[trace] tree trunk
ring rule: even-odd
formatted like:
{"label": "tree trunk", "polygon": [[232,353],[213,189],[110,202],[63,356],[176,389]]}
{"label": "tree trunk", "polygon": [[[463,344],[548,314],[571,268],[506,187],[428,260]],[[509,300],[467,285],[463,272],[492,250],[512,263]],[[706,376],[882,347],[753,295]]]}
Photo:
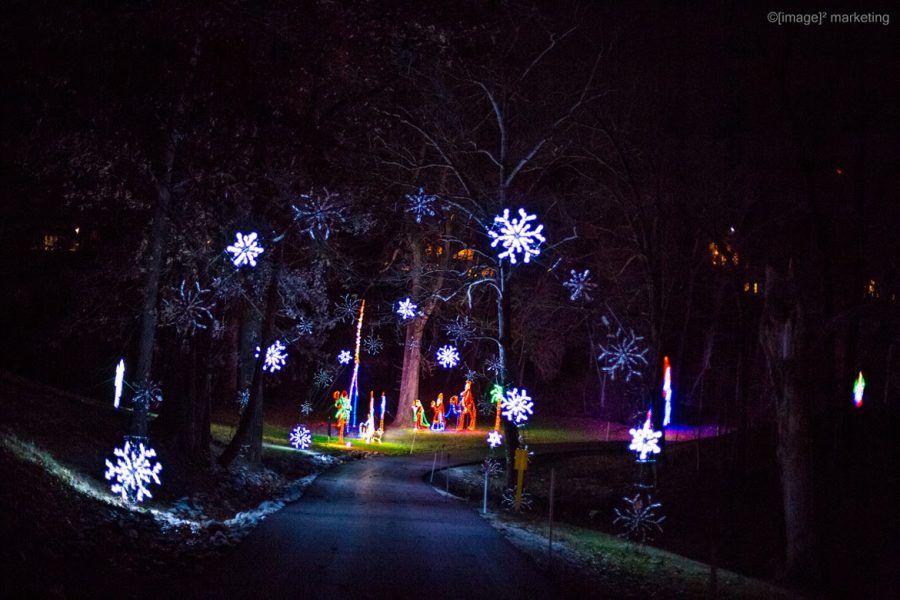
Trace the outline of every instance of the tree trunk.
{"label": "tree trunk", "polygon": [[413,426],[412,407],[414,400],[418,399],[419,389],[419,380],[421,360],[421,343],[428,317],[427,315],[415,317],[407,326],[398,404],[392,426],[407,428]]}
{"label": "tree trunk", "polygon": [[208,331],[199,335],[191,351],[190,380],[188,384],[187,400],[179,414],[178,433],[178,442],[186,458],[192,463],[202,465],[207,463],[209,459],[210,433],[210,371],[207,361],[199,361],[198,356],[208,356],[210,350],[209,335]]}

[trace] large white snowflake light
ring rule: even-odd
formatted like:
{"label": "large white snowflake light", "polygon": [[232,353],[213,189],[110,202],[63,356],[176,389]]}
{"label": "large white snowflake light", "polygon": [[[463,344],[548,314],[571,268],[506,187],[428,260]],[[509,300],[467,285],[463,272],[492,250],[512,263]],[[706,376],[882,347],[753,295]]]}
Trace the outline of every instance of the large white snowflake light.
{"label": "large white snowflake light", "polygon": [[338,355],[338,362],[343,365],[349,364],[352,359],[352,355],[349,350],[342,350]]}
{"label": "large white snowflake light", "polygon": [[124,448],[114,448],[114,455],[118,458],[115,465],[107,458],[105,462],[107,468],[105,475],[106,480],[114,482],[110,488],[113,493],[120,495],[123,500],[131,502],[142,502],[145,497],[152,499],[152,495],[146,487],[151,481],[160,486],[159,474],[162,469],[161,463],[155,461],[151,462],[156,456],[156,451],[146,447],[141,442],[135,449],[127,439]]}
{"label": "large white snowflake light", "polygon": [[[277,340],[267,348],[263,366],[263,370],[273,373],[280,370],[286,363],[287,354],[286,347],[281,340]],[[260,352],[260,347],[257,346],[255,355],[258,359]]]}
{"label": "large white snowflake light", "polygon": [[115,386],[114,407],[117,408],[119,407],[123,389],[125,366],[124,359],[120,359],[120,360],[116,367]]}
{"label": "large white snowflake light", "polygon": [[405,300],[400,301],[396,312],[404,319],[410,319],[415,317],[418,306],[412,302],[410,298],[406,298]]}
{"label": "large white snowflake light", "polygon": [[425,194],[424,189],[420,187],[417,193],[413,194],[406,194],[405,197],[409,205],[405,211],[415,215],[416,221],[419,224],[424,216],[435,216],[434,204],[437,199],[437,196]]}
{"label": "large white snowflake light", "polygon": [[459,363],[460,357],[457,349],[451,345],[445,345],[437,350],[437,360],[440,365],[445,368],[453,368]]}
{"label": "large white snowflake light", "polygon": [[526,422],[533,413],[533,401],[525,389],[514,388],[505,392],[505,398],[502,398],[500,408],[504,417],[518,425],[518,424]]}
{"label": "large white snowflake light", "polygon": [[533,229],[531,222],[536,219],[536,215],[530,215],[521,207],[518,211],[520,217],[510,219],[509,209],[504,209],[503,215],[494,216],[494,225],[499,228],[499,232],[493,229],[489,230],[488,234],[492,239],[491,247],[495,249],[498,244],[502,245],[504,251],[498,255],[498,259],[508,258],[513,265],[517,263],[517,254],[521,254],[524,262],[529,263],[532,256],[538,256],[540,252],[540,243],[547,241],[542,234],[543,225],[539,225]]}
{"label": "large white snowflake light", "polygon": [[590,277],[590,271],[587,269],[580,273],[573,269],[570,272],[570,277],[562,285],[570,291],[570,301],[576,301],[582,298],[584,302],[590,302],[593,298],[589,295],[596,286]]}
{"label": "large white snowflake light", "polygon": [[601,368],[614,379],[619,372],[624,373],[626,382],[635,376],[640,377],[642,373],[642,367],[647,365],[646,355],[648,348],[641,348],[640,343],[644,338],[635,334],[634,331],[625,332],[620,326],[616,333],[609,333],[607,337],[611,340],[606,346],[600,345],[600,352],[597,359],[605,365]]}
{"label": "large white snowflake light", "polygon": [[497,431],[491,431],[487,438],[487,443],[491,448],[495,448],[502,444],[502,435]]}
{"label": "large white snowflake light", "polygon": [[641,428],[633,428],[628,431],[632,437],[632,441],[628,449],[637,453],[640,461],[646,461],[649,454],[658,454],[662,451],[658,444],[658,439],[662,436],[662,432],[653,430],[651,420],[647,419]]}
{"label": "large white snowflake light", "polygon": [[292,446],[298,449],[308,449],[312,443],[312,435],[310,430],[304,425],[298,425],[290,432],[289,439]]}
{"label": "large white snowflake light", "polygon": [[232,255],[232,261],[235,266],[239,268],[246,264],[254,268],[257,264],[256,259],[264,250],[257,242],[258,234],[255,232],[245,235],[237,231],[235,244],[226,247],[226,251]]}

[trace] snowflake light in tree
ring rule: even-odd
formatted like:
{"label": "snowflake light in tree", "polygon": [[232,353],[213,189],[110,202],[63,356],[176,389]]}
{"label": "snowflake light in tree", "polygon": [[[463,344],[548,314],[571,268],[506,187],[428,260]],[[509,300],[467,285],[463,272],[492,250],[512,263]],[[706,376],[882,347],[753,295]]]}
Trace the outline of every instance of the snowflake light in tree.
{"label": "snowflake light in tree", "polygon": [[156,451],[151,448],[146,447],[140,442],[136,449],[127,439],[123,448],[114,448],[114,455],[118,458],[115,465],[107,458],[105,462],[107,468],[105,475],[106,480],[114,482],[110,488],[113,493],[120,495],[124,501],[135,502],[142,502],[144,498],[152,498],[152,495],[146,487],[151,481],[161,485],[159,477],[162,467],[160,463],[150,459],[156,459]]}
{"label": "snowflake light in tree", "polygon": [[306,402],[301,403],[299,410],[304,417],[307,416],[313,412],[313,405],[308,401],[304,401]]}
{"label": "snowflake light in tree", "polygon": [[148,409],[152,404],[161,402],[163,398],[160,386],[155,382],[151,380],[144,381],[133,386],[134,391],[133,402],[136,405],[140,405]]}
{"label": "snowflake light in tree", "polygon": [[633,331],[626,332],[620,326],[616,333],[609,333],[607,337],[611,340],[607,345],[600,345],[600,353],[597,359],[605,365],[601,369],[609,374],[613,381],[619,372],[623,373],[627,383],[633,377],[640,377],[642,373],[642,367],[647,365],[646,354],[649,349],[639,346],[644,337],[636,335]]}
{"label": "snowflake light in tree", "polygon": [[662,451],[658,444],[658,439],[662,436],[662,432],[653,430],[651,421],[648,417],[641,428],[633,428],[628,431],[632,437],[632,441],[629,447],[630,450],[638,454],[638,461],[646,461],[649,454],[658,454]]}
{"label": "snowflake light in tree", "polygon": [[298,425],[289,433],[289,439],[292,446],[298,449],[308,449],[312,443],[312,435],[310,430],[304,425]]}
{"label": "snowflake light in tree", "polygon": [[335,316],[342,321],[352,321],[358,317],[361,302],[356,295],[345,294],[341,296],[339,301],[335,303]]}
{"label": "snowflake light in tree", "polygon": [[474,382],[479,375],[480,374],[476,371],[472,369],[468,369],[465,374],[464,376],[466,380],[469,380]]}
{"label": "snowflake light in tree", "polygon": [[115,384],[114,407],[117,408],[119,407],[123,389],[125,368],[124,359],[120,359],[116,367]]}
{"label": "snowflake light in tree", "polygon": [[313,324],[312,320],[308,317],[304,315],[301,315],[297,317],[296,323],[294,328],[298,335],[311,335],[313,332]]}
{"label": "snowflake light in tree", "polygon": [[581,299],[585,302],[591,302],[593,298],[589,295],[597,285],[590,279],[590,270],[585,270],[580,273],[573,269],[570,273],[570,277],[562,285],[570,291],[570,301],[576,301]]}
{"label": "snowflake light in tree", "polygon": [[615,517],[614,524],[622,526],[624,530],[618,537],[628,538],[643,543],[652,540],[654,534],[663,532],[661,524],[666,517],[657,515],[656,511],[661,508],[661,504],[652,501],[652,497],[642,498],[640,494],[636,494],[633,498],[624,498],[626,505],[625,510],[614,509]]}
{"label": "snowflake light in tree", "polygon": [[529,215],[524,209],[518,208],[519,218],[510,218],[509,209],[504,209],[503,215],[494,216],[494,225],[500,230],[492,229],[488,231],[488,235],[492,238],[491,247],[495,249],[499,243],[505,250],[498,255],[498,259],[508,258],[512,264],[517,264],[517,255],[521,254],[524,262],[529,264],[531,257],[540,255],[540,244],[546,241],[542,233],[543,225],[539,225],[532,230],[532,221],[536,220],[536,215]]}
{"label": "snowflake light in tree", "polygon": [[494,356],[489,358],[485,361],[485,370],[492,373],[497,377],[502,377],[503,373],[503,367],[502,362],[498,356]]}
{"label": "snowflake light in tree", "polygon": [[234,265],[239,268],[245,264],[254,267],[257,265],[256,258],[265,251],[257,242],[258,236],[256,232],[245,235],[237,231],[235,243],[226,247],[226,251],[232,255],[231,259]]}
{"label": "snowflake light in tree", "polygon": [[352,355],[349,350],[342,350],[338,355],[337,359],[340,364],[345,365],[349,364],[352,359]]}
{"label": "snowflake light in tree", "polygon": [[533,401],[525,389],[512,388],[511,390],[507,390],[505,396],[501,401],[500,408],[503,416],[518,425],[527,421],[533,413]]}
{"label": "snowflake light in tree", "polygon": [[383,342],[381,338],[373,334],[371,334],[362,341],[363,346],[368,354],[373,356],[378,355],[383,348]]}
{"label": "snowflake light in tree", "polygon": [[[263,366],[263,370],[273,373],[280,370],[285,366],[287,356],[286,347],[281,340],[276,340],[267,348]],[[258,358],[260,354],[260,347],[257,345],[255,356]]]}
{"label": "snowflake light in tree", "polygon": [[416,194],[406,194],[406,198],[408,205],[405,211],[415,215],[416,223],[421,223],[422,218],[426,216],[435,216],[434,204],[437,199],[437,196],[426,194],[421,186]]}
{"label": "snowflake light in tree", "polygon": [[314,376],[313,381],[314,385],[318,388],[323,388],[328,386],[332,383],[333,379],[333,374],[329,371],[323,368],[318,370]]}
{"label": "snowflake light in tree", "polygon": [[502,444],[502,435],[497,431],[491,431],[487,437],[487,441],[488,445],[492,448],[496,448]]}
{"label": "snowflake light in tree", "polygon": [[853,391],[853,397],[854,405],[857,409],[861,407],[863,403],[864,393],[866,383],[864,378],[862,372],[860,371],[857,379],[854,384]]}
{"label": "snowflake light in tree", "polygon": [[457,349],[451,345],[445,345],[438,349],[436,357],[439,364],[445,368],[452,368],[459,364],[460,356]]}
{"label": "snowflake light in tree", "polygon": [[346,221],[346,206],[339,195],[324,190],[322,194],[314,194],[311,190],[310,194],[301,194],[297,203],[292,206],[294,214],[294,221],[298,223],[301,231],[309,234],[310,238],[316,240],[327,240],[330,236],[332,229]]}
{"label": "snowflake light in tree", "polygon": [[410,319],[416,317],[417,305],[412,302],[410,298],[406,298],[405,300],[400,301],[396,312],[404,319]]}
{"label": "snowflake light in tree", "polygon": [[198,329],[207,329],[207,322],[214,320],[210,311],[212,304],[209,298],[210,290],[202,289],[197,281],[193,286],[187,285],[183,279],[178,290],[168,298],[164,298],[161,313],[161,321],[163,325],[174,325],[179,334],[187,334],[192,335]]}
{"label": "snowflake light in tree", "polygon": [[249,402],[250,395],[250,391],[247,387],[242,389],[237,392],[237,401],[242,411],[246,408]]}
{"label": "snowflake light in tree", "polygon": [[457,316],[455,320],[447,324],[445,331],[448,338],[455,343],[464,346],[468,345],[472,340],[475,335],[475,328],[467,317],[461,317]]}

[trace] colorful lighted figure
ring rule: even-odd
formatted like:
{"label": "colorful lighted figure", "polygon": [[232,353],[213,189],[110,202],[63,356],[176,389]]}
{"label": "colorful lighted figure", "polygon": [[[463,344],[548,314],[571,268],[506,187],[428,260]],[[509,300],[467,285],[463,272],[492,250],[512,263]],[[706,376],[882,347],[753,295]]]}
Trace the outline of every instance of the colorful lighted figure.
{"label": "colorful lighted figure", "polygon": [[664,356],[664,380],[662,392],[664,403],[664,413],[663,428],[669,425],[671,421],[671,401],[672,397],[671,374],[671,368],[668,356]]}
{"label": "colorful lighted figure", "polygon": [[494,384],[490,392],[491,403],[496,404],[495,421],[494,431],[499,431],[501,418],[501,404],[505,398],[505,394],[503,388],[500,384]]}
{"label": "colorful lighted figure", "polygon": [[487,440],[488,445],[492,448],[496,448],[502,444],[502,435],[496,430],[489,432]]}
{"label": "colorful lighted figure", "polygon": [[384,430],[384,421],[386,402],[386,397],[384,392],[382,392],[381,397],[380,414],[379,425],[379,429],[382,433]]}
{"label": "colorful lighted figure", "polygon": [[258,236],[255,232],[245,235],[239,232],[236,235],[236,242],[232,245],[226,246],[226,251],[232,255],[232,261],[235,266],[239,268],[246,264],[254,268],[257,264],[256,260],[259,254],[263,253],[264,249],[258,245],[257,240]]}
{"label": "colorful lighted figure", "polygon": [[863,404],[864,392],[866,383],[864,378],[862,372],[860,371],[854,385],[853,390],[853,396],[854,404],[856,408],[860,408]]}
{"label": "colorful lighted figure", "polygon": [[431,408],[433,413],[433,417],[431,425],[431,429],[434,431],[445,431],[445,423],[443,401],[443,393],[439,393],[436,400],[431,401]]}
{"label": "colorful lighted figure", "polygon": [[119,407],[123,389],[125,366],[124,359],[120,359],[116,367],[115,386],[114,407],[117,408]]}
{"label": "colorful lighted figure", "polygon": [[339,434],[339,443],[343,443],[344,431],[352,410],[348,393],[346,390],[342,392],[335,391],[333,395],[336,410],[335,417],[337,423]]}
{"label": "colorful lighted figure", "polygon": [[426,418],[424,408],[419,399],[415,399],[412,406],[414,428],[418,430],[429,429],[429,423]]}
{"label": "colorful lighted figure", "polygon": [[639,455],[638,461],[646,461],[649,454],[658,454],[662,451],[658,444],[658,440],[662,436],[662,432],[653,430],[651,420],[648,415],[648,418],[640,429],[634,428],[628,430],[632,437],[632,441],[628,449],[635,452]]}
{"label": "colorful lighted figure", "polygon": [[372,443],[373,439],[377,436],[375,425],[374,408],[374,392],[370,392],[370,397],[369,412],[366,421],[360,424],[360,437],[364,439],[366,443]]}
{"label": "colorful lighted figure", "polygon": [[[475,400],[471,390],[472,380],[467,380],[463,391],[460,396],[459,405],[459,415],[457,423],[457,431],[461,431],[464,427],[471,431],[475,430],[477,413]],[[468,425],[465,424],[468,416]]]}
{"label": "colorful lighted figure", "polygon": [[451,417],[456,417],[458,422],[460,415],[459,400],[459,396],[453,394],[448,401],[447,411],[444,416],[445,416],[445,426],[449,428],[449,423],[447,420]]}
{"label": "colorful lighted figure", "polygon": [[412,302],[409,297],[404,300],[400,301],[396,312],[405,320],[413,318],[416,316],[417,306],[416,304]]}

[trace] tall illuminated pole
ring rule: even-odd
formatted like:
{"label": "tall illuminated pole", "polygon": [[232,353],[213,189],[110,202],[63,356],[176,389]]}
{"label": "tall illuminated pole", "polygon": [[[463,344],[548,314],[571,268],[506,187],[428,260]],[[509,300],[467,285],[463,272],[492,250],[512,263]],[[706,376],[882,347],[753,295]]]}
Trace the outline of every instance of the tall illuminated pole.
{"label": "tall illuminated pole", "polygon": [[360,355],[361,335],[364,311],[365,307],[365,300],[363,299],[360,306],[360,311],[357,326],[355,351],[354,356],[354,368],[349,393],[353,405],[352,418],[352,427],[355,431],[357,424],[357,411],[358,389],[358,375],[360,359]]}
{"label": "tall illuminated pole", "polygon": [[664,356],[664,380],[662,393],[664,402],[664,414],[663,425],[664,427],[669,425],[671,421],[671,400],[672,396],[671,377],[671,368],[668,356]]}

